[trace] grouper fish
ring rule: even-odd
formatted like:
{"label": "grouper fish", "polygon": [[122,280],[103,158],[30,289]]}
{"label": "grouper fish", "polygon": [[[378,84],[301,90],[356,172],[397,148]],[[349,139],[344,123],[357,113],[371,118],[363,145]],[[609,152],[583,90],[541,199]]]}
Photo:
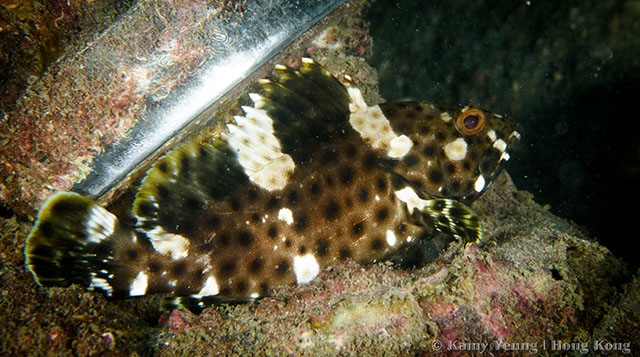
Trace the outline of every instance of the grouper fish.
{"label": "grouper fish", "polygon": [[394,102],[368,106],[348,75],[341,82],[313,60],[304,57],[298,70],[276,64],[272,79],[261,79],[262,94],[249,93],[253,106],[242,107],[244,113],[217,139],[204,143],[187,143],[166,154],[152,166],[140,184],[131,212],[136,224],[127,224],[86,196],[64,191],[50,196],[41,209],[26,244],[26,264],[40,286],[68,286],[75,283],[115,298],[168,292],[164,308],[184,307],[197,312],[210,304],[221,301],[257,299],[269,295],[273,287],[284,284],[307,284],[324,268],[351,259],[363,264],[399,257],[439,232],[447,234],[469,245],[480,240],[482,232],[478,217],[468,206],[486,190],[509,159],[511,151],[522,135],[513,120],[475,107],[447,105],[425,102]]}

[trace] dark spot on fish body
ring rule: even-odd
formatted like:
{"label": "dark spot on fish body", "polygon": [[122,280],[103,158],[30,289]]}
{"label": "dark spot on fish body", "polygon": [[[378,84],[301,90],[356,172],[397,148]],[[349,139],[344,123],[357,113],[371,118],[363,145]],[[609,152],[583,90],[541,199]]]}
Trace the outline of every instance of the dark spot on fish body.
{"label": "dark spot on fish body", "polygon": [[333,179],[330,175],[327,175],[325,178],[325,180],[326,184],[330,187],[334,186],[335,183]]}
{"label": "dark spot on fish body", "polygon": [[235,261],[226,261],[221,264],[219,269],[219,273],[222,278],[229,278],[234,273],[236,268],[236,264]]}
{"label": "dark spot on fish body", "polygon": [[235,285],[235,291],[238,296],[246,295],[244,294],[246,293],[248,288],[248,284],[246,280],[239,280]]}
{"label": "dark spot on fish body", "polygon": [[339,253],[339,257],[343,260],[350,258],[352,254],[350,249],[345,247],[344,247],[342,248],[341,248]]}
{"label": "dark spot on fish body", "polygon": [[153,274],[159,273],[162,269],[163,267],[163,263],[159,261],[155,260],[153,260],[149,262],[148,267],[150,273]]}
{"label": "dark spot on fish body", "polygon": [[451,190],[456,192],[459,191],[460,187],[460,181],[458,180],[453,180],[450,185]]}
{"label": "dark spot on fish body", "polygon": [[250,263],[249,267],[249,271],[254,274],[258,273],[262,270],[263,266],[263,262],[262,258],[254,258]]}
{"label": "dark spot on fish body", "polygon": [[353,206],[353,202],[351,198],[349,197],[348,196],[345,200],[345,204],[347,208],[352,208]]}
{"label": "dark spot on fish body", "polygon": [[358,238],[363,235],[364,229],[365,226],[364,221],[362,221],[355,223],[352,227],[352,232],[354,237],[357,238]]}
{"label": "dark spot on fish body", "polygon": [[233,198],[229,200],[229,203],[232,211],[237,212],[242,208],[242,205],[239,199],[235,198]]}
{"label": "dark spot on fish body", "polygon": [[182,276],[184,273],[186,269],[186,264],[184,261],[180,261],[176,263],[175,263],[171,269],[173,276],[178,277]]}
{"label": "dark spot on fish body", "polygon": [[370,152],[368,153],[367,153],[363,160],[363,167],[365,171],[369,171],[376,167],[379,159],[374,153]]}
{"label": "dark spot on fish body", "polygon": [[377,251],[382,250],[384,247],[384,241],[380,238],[379,237],[372,240],[371,245],[372,250]]}
{"label": "dark spot on fish body", "polygon": [[310,187],[310,191],[313,196],[314,194],[314,196],[319,194],[321,190],[320,185],[321,184],[316,181],[315,181],[311,183]]}
{"label": "dark spot on fish body", "polygon": [[272,210],[278,209],[280,204],[280,200],[279,198],[275,196],[271,196],[267,202],[267,209]]}
{"label": "dark spot on fish body", "polygon": [[269,227],[268,232],[268,236],[273,239],[275,239],[278,233],[278,229],[276,224],[273,224]]}
{"label": "dark spot on fish body", "polygon": [[190,172],[190,166],[189,157],[186,155],[182,155],[180,159],[181,165],[181,175],[186,178],[189,178]]}
{"label": "dark spot on fish body", "polygon": [[392,185],[394,190],[398,190],[402,188],[406,185],[404,180],[403,179],[400,175],[393,175],[392,180]]}
{"label": "dark spot on fish body", "polygon": [[130,261],[134,261],[138,258],[139,254],[138,250],[135,248],[128,248],[125,253],[126,259]]}
{"label": "dark spot on fish body", "polygon": [[386,178],[382,177],[378,177],[376,180],[376,187],[379,193],[386,193],[387,187],[387,182]]}
{"label": "dark spot on fish body", "polygon": [[423,154],[428,157],[434,157],[436,153],[436,149],[435,145],[431,144],[432,145],[427,145],[423,150]]}
{"label": "dark spot on fish body", "polygon": [[327,255],[329,248],[329,243],[327,239],[322,238],[318,240],[316,247],[316,252],[318,256],[323,257]]}
{"label": "dark spot on fish body", "polygon": [[403,160],[405,167],[409,168],[413,167],[419,163],[419,158],[414,154],[408,154]]}
{"label": "dark spot on fish body", "polygon": [[275,271],[278,276],[282,276],[286,274],[289,270],[290,269],[290,265],[288,261],[283,259],[277,265],[276,264]]}
{"label": "dark spot on fish body", "polygon": [[348,145],[345,151],[347,158],[353,159],[357,154],[357,150],[355,146],[351,144],[349,145]]}
{"label": "dark spot on fish body", "polygon": [[167,174],[168,172],[168,166],[166,162],[162,161],[157,166],[160,171],[164,174]]}
{"label": "dark spot on fish body", "polygon": [[324,210],[324,216],[327,220],[331,221],[336,219],[339,216],[340,212],[340,208],[338,204],[335,200],[331,200],[326,206]]}
{"label": "dark spot on fish body", "polygon": [[215,181],[211,181],[210,183],[206,184],[205,183],[206,190],[211,199],[215,200],[219,200],[223,198],[226,193],[226,191],[219,186]]}
{"label": "dark spot on fish body", "polygon": [[298,191],[294,189],[295,190],[290,191],[288,195],[288,202],[292,205],[294,205],[298,203]]}
{"label": "dark spot on fish body", "polygon": [[202,145],[198,147],[198,158],[202,160],[207,160],[209,155],[206,148]]}
{"label": "dark spot on fish body", "polygon": [[259,286],[260,290],[260,296],[266,296],[270,295],[270,288],[268,283],[266,282],[261,282]]}
{"label": "dark spot on fish body", "polygon": [[147,201],[142,201],[138,206],[138,211],[140,215],[146,217],[150,217],[155,214],[157,210],[155,208],[151,202]]}
{"label": "dark spot on fish body", "polygon": [[306,246],[302,245],[299,249],[299,254],[302,255],[306,254],[307,250]]}
{"label": "dark spot on fish body", "polygon": [[228,234],[226,233],[222,233],[218,235],[218,238],[217,238],[220,245],[220,246],[224,247],[228,247],[230,242],[230,238]]}
{"label": "dark spot on fish body", "polygon": [[247,191],[247,198],[252,202],[258,199],[258,193],[256,189],[255,189],[252,188]]}
{"label": "dark spot on fish body", "polygon": [[238,235],[238,243],[242,246],[246,246],[244,247],[251,245],[253,241],[253,236],[250,232],[246,231],[241,231]]}
{"label": "dark spot on fish body", "polygon": [[206,225],[211,229],[217,228],[218,227],[220,223],[220,219],[217,215],[213,214],[210,214],[206,216]]}
{"label": "dark spot on fish body", "polygon": [[415,180],[411,180],[409,181],[410,183],[413,187],[421,190],[422,189],[424,185],[422,181],[417,179]]}
{"label": "dark spot on fish body", "polygon": [[358,193],[358,198],[360,202],[364,203],[368,201],[369,199],[370,198],[368,189],[365,187],[361,187]]}
{"label": "dark spot on fish body", "polygon": [[442,173],[438,170],[436,169],[434,169],[428,172],[428,178],[432,183],[437,184],[441,183],[443,179]]}
{"label": "dark spot on fish body", "polygon": [[380,207],[376,213],[376,218],[378,222],[384,222],[389,216],[389,209],[386,206]]}
{"label": "dark spot on fish body", "polygon": [[354,176],[354,169],[349,166],[345,166],[340,172],[340,181],[343,185],[347,185],[351,184]]}
{"label": "dark spot on fish body", "polygon": [[295,229],[297,233],[300,233],[304,231],[308,226],[308,216],[304,213],[297,213],[295,219]]}

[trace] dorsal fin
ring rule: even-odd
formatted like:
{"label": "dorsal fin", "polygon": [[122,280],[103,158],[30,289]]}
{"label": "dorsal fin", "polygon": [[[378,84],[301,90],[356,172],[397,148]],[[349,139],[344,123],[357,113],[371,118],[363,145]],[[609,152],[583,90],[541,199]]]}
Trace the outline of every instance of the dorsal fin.
{"label": "dorsal fin", "polygon": [[191,213],[202,211],[211,200],[223,200],[240,185],[245,184],[248,180],[247,176],[237,160],[237,156],[224,139],[219,139],[212,145],[190,143],[182,146],[163,157],[148,172],[142,183],[133,205],[133,212],[138,221],[137,226],[139,230],[148,234],[153,243],[154,238],[167,234],[167,237],[178,235],[192,236],[190,230],[197,226],[195,220],[197,215]]}
{"label": "dorsal fin", "polygon": [[316,150],[318,145],[343,138],[353,132],[348,123],[350,98],[346,88],[325,69],[308,58],[303,58],[299,72],[281,65],[276,66],[274,80],[261,80],[265,95],[250,94],[255,107],[243,107],[245,115],[236,117],[236,123],[228,125],[229,131],[211,145],[187,144],[169,153],[150,169],[143,181],[134,203],[133,212],[137,220],[137,230],[147,235],[156,250],[177,259],[185,255],[192,239],[200,235],[194,230],[202,228],[202,215],[196,213],[205,210],[210,202],[223,201],[235,193],[240,185],[253,183],[266,191],[276,191],[284,188],[297,165],[302,163]]}
{"label": "dorsal fin", "polygon": [[275,81],[265,80],[260,81],[265,91],[265,96],[251,95],[257,109],[264,110],[273,121],[274,136],[281,142],[283,152],[292,156],[295,162],[299,162],[307,158],[310,153],[314,151],[316,145],[344,137],[347,131],[350,99],[346,88],[324,68],[308,58],[303,58],[299,72],[281,65],[275,65]]}

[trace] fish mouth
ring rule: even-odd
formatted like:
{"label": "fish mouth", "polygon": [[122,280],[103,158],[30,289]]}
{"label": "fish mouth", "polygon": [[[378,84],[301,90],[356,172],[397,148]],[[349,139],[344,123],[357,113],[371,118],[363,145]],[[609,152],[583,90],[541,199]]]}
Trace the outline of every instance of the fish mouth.
{"label": "fish mouth", "polygon": [[489,178],[493,179],[500,171],[506,163],[510,160],[512,152],[521,138],[520,129],[516,124],[510,130],[506,130],[503,132],[507,135],[502,135],[493,140],[490,150],[482,157],[480,165],[480,171],[483,176],[484,174],[485,179]]}
{"label": "fish mouth", "polygon": [[498,136],[491,143],[491,149],[487,151],[480,159],[478,167],[479,173],[474,184],[474,192],[462,198],[462,202],[471,202],[478,198],[493,182],[509,160],[514,149],[521,138],[520,129],[517,125],[513,125],[510,129],[503,131],[503,135]]}

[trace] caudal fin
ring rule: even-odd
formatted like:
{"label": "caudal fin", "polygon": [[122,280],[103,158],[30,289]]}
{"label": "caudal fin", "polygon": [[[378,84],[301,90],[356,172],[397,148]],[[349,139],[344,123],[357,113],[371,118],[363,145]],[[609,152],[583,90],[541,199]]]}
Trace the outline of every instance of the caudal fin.
{"label": "caudal fin", "polygon": [[26,264],[38,283],[43,286],[58,286],[65,287],[75,283],[86,287],[90,290],[100,289],[111,296],[112,290],[110,281],[114,275],[110,273],[113,257],[112,240],[110,239],[119,226],[117,217],[88,198],[69,192],[62,192],[53,195],[45,203],[30,234],[27,239],[25,248]]}

